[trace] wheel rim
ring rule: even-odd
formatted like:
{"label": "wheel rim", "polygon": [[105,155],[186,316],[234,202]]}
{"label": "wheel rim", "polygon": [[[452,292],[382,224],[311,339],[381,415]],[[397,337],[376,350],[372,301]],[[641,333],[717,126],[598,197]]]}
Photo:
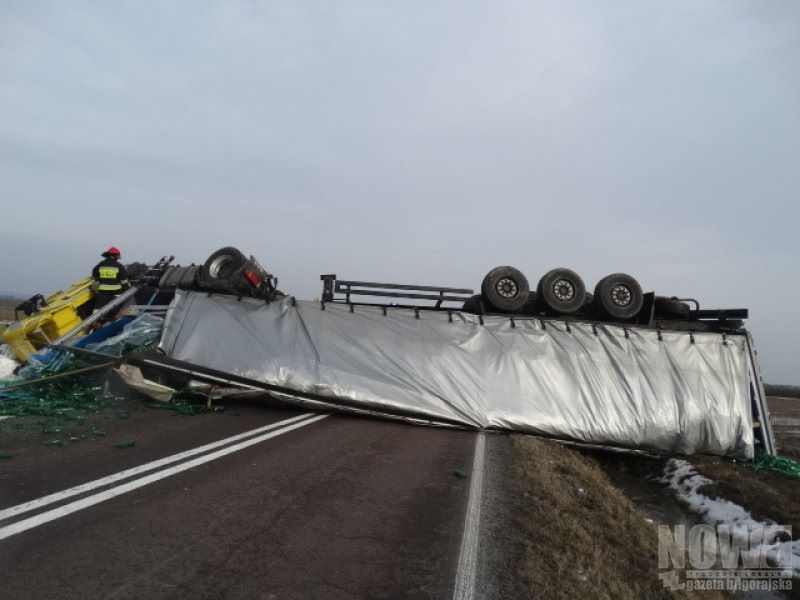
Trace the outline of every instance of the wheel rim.
{"label": "wheel rim", "polygon": [[574,299],[576,294],[574,285],[571,281],[564,279],[559,279],[553,283],[552,288],[553,294],[558,301],[563,303],[567,303]]}
{"label": "wheel rim", "polygon": [[233,262],[233,258],[227,255],[223,255],[212,261],[208,268],[209,274],[213,279],[223,278],[230,273]]}
{"label": "wheel rim", "polygon": [[629,287],[623,284],[615,284],[611,290],[611,299],[615,306],[626,307],[631,305],[633,301],[633,292]]}
{"label": "wheel rim", "polygon": [[506,299],[514,298],[518,295],[519,289],[517,284],[512,278],[504,277],[496,282],[495,288],[498,294],[502,297]]}

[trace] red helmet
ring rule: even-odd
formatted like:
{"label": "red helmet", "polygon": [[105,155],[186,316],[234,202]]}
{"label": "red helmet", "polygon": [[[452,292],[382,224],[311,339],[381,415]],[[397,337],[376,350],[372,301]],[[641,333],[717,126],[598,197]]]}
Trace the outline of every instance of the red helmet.
{"label": "red helmet", "polygon": [[113,246],[111,246],[101,255],[106,256],[113,256],[118,258],[121,257],[121,252],[117,247]]}

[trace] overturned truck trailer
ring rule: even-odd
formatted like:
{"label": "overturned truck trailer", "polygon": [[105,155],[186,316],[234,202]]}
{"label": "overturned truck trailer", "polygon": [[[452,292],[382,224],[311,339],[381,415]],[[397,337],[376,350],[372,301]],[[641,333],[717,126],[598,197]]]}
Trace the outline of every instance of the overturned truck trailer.
{"label": "overturned truck trailer", "polygon": [[[461,426],[523,432],[584,443],[684,454],[707,453],[743,458],[753,457],[755,447],[772,454],[774,448],[752,338],[742,327],[689,326],[591,320],[551,314],[496,313],[443,308],[443,302],[464,300],[454,293],[470,296],[471,290],[336,281],[334,276],[326,276],[322,301],[302,301],[278,292],[264,298],[179,288],[169,308],[160,347],[165,357],[153,361],[210,381],[276,392],[282,396]],[[432,308],[352,301],[357,289],[367,294],[437,299]]]}

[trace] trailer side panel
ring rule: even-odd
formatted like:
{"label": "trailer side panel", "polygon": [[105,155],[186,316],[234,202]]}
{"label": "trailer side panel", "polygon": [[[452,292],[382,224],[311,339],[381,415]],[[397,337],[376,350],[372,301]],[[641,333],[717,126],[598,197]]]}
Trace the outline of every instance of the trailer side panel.
{"label": "trailer side panel", "polygon": [[750,391],[751,358],[746,336],[711,333],[668,332],[603,324],[571,323],[440,312],[329,304],[286,299],[270,303],[255,299],[179,291],[169,312],[160,348],[173,358],[319,396],[346,399],[367,409],[458,422],[466,426],[526,432],[581,442],[689,454],[700,452],[744,458],[754,455]]}

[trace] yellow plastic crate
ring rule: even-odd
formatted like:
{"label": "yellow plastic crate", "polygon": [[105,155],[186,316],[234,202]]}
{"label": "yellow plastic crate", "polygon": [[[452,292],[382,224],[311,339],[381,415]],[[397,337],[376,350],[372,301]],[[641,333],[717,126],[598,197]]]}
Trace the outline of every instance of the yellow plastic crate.
{"label": "yellow plastic crate", "polygon": [[77,282],[67,290],[57,292],[46,298],[44,307],[38,312],[10,325],[3,334],[3,338],[9,345],[19,361],[25,361],[29,356],[60,337],[78,325],[82,320],[78,313],[79,308],[91,300],[93,296],[92,287],[93,280],[90,276]]}

